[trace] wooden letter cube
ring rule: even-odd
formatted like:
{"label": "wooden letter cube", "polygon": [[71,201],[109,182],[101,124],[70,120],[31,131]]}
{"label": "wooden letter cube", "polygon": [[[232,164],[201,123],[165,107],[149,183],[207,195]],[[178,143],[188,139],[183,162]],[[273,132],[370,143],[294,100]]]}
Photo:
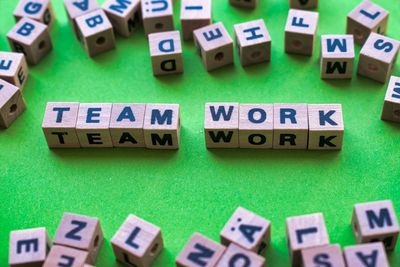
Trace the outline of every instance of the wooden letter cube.
{"label": "wooden letter cube", "polygon": [[173,7],[172,0],[142,0],[141,6],[143,21],[144,30],[146,35],[157,32],[172,31],[174,30],[173,15]]}
{"label": "wooden letter cube", "polygon": [[144,267],[150,267],[157,256],[159,255],[163,248],[163,241],[160,228],[133,215],[129,215],[117,232],[113,237],[111,241],[112,246],[116,259],[125,265],[131,267],[131,266]]}
{"label": "wooden letter cube", "polygon": [[297,9],[316,9],[318,6],[318,0],[289,0],[289,2],[290,8]]}
{"label": "wooden letter cube", "polygon": [[380,82],[385,83],[388,79],[391,73],[396,60],[400,44],[400,42],[396,40],[375,33],[371,33],[368,38],[361,50],[358,65],[358,74]]}
{"label": "wooden letter cube", "polygon": [[344,256],[347,267],[390,267],[387,257],[383,244],[379,242],[375,243],[361,245],[349,246],[344,249]]}
{"label": "wooden letter cube", "polygon": [[22,53],[4,52],[0,52],[0,78],[16,86],[22,91],[28,78],[29,72],[27,64],[25,57]]}
{"label": "wooden letter cube", "polygon": [[54,245],[51,249],[49,254],[43,266],[44,267],[58,267],[62,266],[69,267],[81,267],[85,266],[85,262],[87,262],[89,258],[89,253],[86,251],[84,251],[63,246]]}
{"label": "wooden letter cube", "polygon": [[211,24],[212,22],[212,5],[211,0],[181,0],[181,25],[183,40],[193,40],[193,31]]}
{"label": "wooden letter cube", "polygon": [[19,267],[23,266],[36,267],[41,267],[46,259],[49,249],[50,251],[51,242],[48,236],[47,232],[45,228],[34,228],[30,229],[13,231],[10,234],[9,257],[9,263],[10,267]]}
{"label": "wooden letter cube", "polygon": [[216,266],[217,267],[237,266],[258,267],[264,267],[265,265],[265,259],[262,257],[253,252],[251,252],[240,247],[234,244],[231,244],[226,250],[221,259]]}
{"label": "wooden letter cube", "polygon": [[5,81],[0,79],[0,128],[8,128],[21,114],[25,109],[25,102],[21,92],[18,88],[11,84]]}
{"label": "wooden letter cube", "polygon": [[82,1],[74,0],[64,0],[64,4],[70,24],[74,32],[76,37],[79,39],[79,33],[76,22],[76,19],[81,16],[96,10],[100,8],[100,6],[98,5],[96,0],[86,0]]}
{"label": "wooden letter cube", "polygon": [[328,104],[324,105],[320,104],[313,104],[308,106],[309,135],[308,144],[308,149],[313,150],[340,150],[343,144],[344,126],[342,112],[342,108],[341,104]]}
{"label": "wooden letter cube", "polygon": [[148,36],[153,73],[155,75],[164,75],[182,73],[183,71],[182,49],[179,31],[173,31],[169,32],[153,33]]}
{"label": "wooden letter cube", "polygon": [[253,8],[253,9],[257,7],[259,3],[259,0],[229,0],[229,3],[233,6],[247,8]]}
{"label": "wooden letter cube", "polygon": [[187,244],[185,246],[176,259],[176,267],[196,267],[200,266],[209,267],[216,266],[216,265],[225,251],[225,247],[217,243],[198,233],[194,233]]}
{"label": "wooden letter cube", "polygon": [[233,42],[231,38],[222,23],[218,23],[214,24],[200,28],[194,31],[194,35],[195,45],[198,50],[205,68],[209,71],[217,69],[227,65],[233,64]]}
{"label": "wooden letter cube", "polygon": [[204,128],[206,147],[209,148],[239,148],[239,103],[205,103],[205,115]]}
{"label": "wooden letter cube", "polygon": [[391,121],[396,122],[400,122],[400,77],[392,76],[389,83],[386,94],[383,108],[381,118],[383,120]]}
{"label": "wooden letter cube", "polygon": [[329,245],[329,239],[325,224],[324,218],[321,213],[314,214],[292,217],[287,218],[286,223],[286,229],[288,246],[289,252],[291,259],[292,267],[299,267],[301,263],[301,250],[320,246]]}
{"label": "wooden letter cube", "polygon": [[317,247],[301,250],[302,260],[302,267],[314,267],[318,266],[341,267],[346,267],[343,256],[342,252],[339,245],[329,245],[325,246]]}
{"label": "wooden letter cube", "polygon": [[53,23],[55,18],[53,8],[50,0],[20,0],[14,12],[14,16],[17,22],[22,18],[25,17],[32,19],[47,25],[51,27]]}
{"label": "wooden letter cube", "polygon": [[249,250],[258,254],[263,254],[269,245],[271,238],[271,223],[267,220],[252,212],[241,207],[239,207],[234,213],[229,220],[225,225],[220,234],[221,242],[223,245],[227,246],[233,243],[245,249]]}
{"label": "wooden letter cube", "polygon": [[321,35],[321,51],[320,64],[321,78],[326,79],[350,79],[352,78],[354,63],[355,54],[354,53],[354,41],[352,35]]}
{"label": "wooden letter cube", "polygon": [[76,132],[76,126],[78,115],[79,103],[75,102],[48,102],[46,108],[42,125],[42,129],[46,138],[47,143],[50,148],[79,148],[80,144]]}
{"label": "wooden letter cube", "polygon": [[22,18],[13,28],[7,35],[8,40],[12,51],[22,53],[25,55],[26,59],[29,64],[37,64],[51,51],[53,47],[48,27],[46,25],[28,18]]}
{"label": "wooden letter cube", "polygon": [[239,53],[240,59],[242,66],[246,66],[262,62],[266,62],[270,61],[271,57],[271,38],[269,33],[265,25],[264,20],[261,19],[253,21],[234,25],[235,35]]}
{"label": "wooden letter cube", "polygon": [[354,207],[352,221],[352,225],[355,236],[358,243],[368,243],[381,241],[387,250],[394,250],[396,246],[399,234],[399,226],[395,211],[392,202],[388,200],[384,201],[381,201],[357,204]]}
{"label": "wooden letter cube", "polygon": [[354,35],[355,43],[362,45],[364,44],[371,32],[379,33],[380,34],[385,35],[386,33],[389,15],[388,11],[377,5],[368,0],[363,1],[354,9],[347,15],[347,26],[346,33]]}
{"label": "wooden letter cube", "polygon": [[317,12],[305,11],[300,10],[290,9],[285,29],[285,52],[287,53],[298,54],[307,56],[311,56],[313,54],[315,39],[317,32],[318,18],[319,16]]}
{"label": "wooden letter cube", "polygon": [[112,109],[110,125],[110,132],[114,148],[115,147],[145,147],[143,126],[144,124],[144,119],[146,104],[112,104]]}
{"label": "wooden letter cube", "polygon": [[109,0],[104,3],[102,7],[114,28],[117,33],[124,37],[129,37],[138,27],[140,23],[141,19],[140,11],[141,13],[140,4],[140,0]]}
{"label": "wooden letter cube", "polygon": [[308,115],[308,109],[306,104],[274,104],[274,125],[273,148],[276,149],[307,149],[308,136],[309,132]]}

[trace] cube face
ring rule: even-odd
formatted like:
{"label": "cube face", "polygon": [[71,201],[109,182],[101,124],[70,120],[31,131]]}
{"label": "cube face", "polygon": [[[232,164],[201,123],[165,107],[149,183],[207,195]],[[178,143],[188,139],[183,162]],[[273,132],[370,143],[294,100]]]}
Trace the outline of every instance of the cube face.
{"label": "cube face", "polygon": [[140,13],[140,0],[127,1],[115,0],[109,0],[104,3],[102,7],[113,26],[117,33],[124,37],[128,37],[133,34],[133,33],[138,27],[140,23],[141,18]]}
{"label": "cube face", "polygon": [[342,253],[339,245],[328,245],[326,246],[316,247],[302,250],[301,254],[302,258],[302,267],[328,266],[333,267],[346,267]]}
{"label": "cube face", "polygon": [[44,267],[57,267],[61,266],[76,267],[80,267],[84,266],[85,262],[87,262],[89,257],[89,252],[85,251],[74,249],[68,247],[55,245],[51,249],[49,254],[43,266]]}
{"label": "cube face", "polygon": [[24,87],[28,77],[29,72],[27,64],[25,57],[22,53],[4,52],[0,52],[0,78],[18,87],[22,91]]}
{"label": "cube face", "polygon": [[96,0],[87,0],[83,1],[71,0],[64,0],[64,5],[72,28],[77,38],[79,38],[79,31],[77,28],[76,22],[76,18],[83,15],[91,12],[96,10],[100,8],[100,6],[98,5]]}
{"label": "cube face", "polygon": [[391,76],[385,97],[385,99],[381,117],[383,121],[384,120],[396,122],[400,122],[400,77],[392,76]]}
{"label": "cube face", "polygon": [[193,31],[199,28],[201,28],[211,24],[212,22],[212,11],[211,9],[212,5],[211,0],[183,0],[181,3],[181,21],[182,35],[184,40],[193,40]]}
{"label": "cube face", "polygon": [[390,266],[388,262],[387,256],[382,243],[378,242],[379,243],[374,243],[363,245],[358,245],[346,247],[344,250],[344,256],[347,267],[364,267],[369,265],[376,267],[388,267]]}
{"label": "cube face", "polygon": [[232,6],[248,8],[256,8],[258,6],[259,2],[259,0],[229,0],[229,2]]}
{"label": "cube face", "polygon": [[25,102],[22,95],[21,91],[15,86],[5,81],[0,79],[0,128],[6,128],[10,127],[13,122],[25,111]]}
{"label": "cube face", "polygon": [[289,2],[290,8],[297,9],[314,9],[318,7],[318,0],[289,0]]}
{"label": "cube face", "polygon": [[216,266],[217,267],[236,266],[240,266],[241,263],[243,265],[241,266],[256,267],[264,267],[265,265],[265,259],[257,254],[244,249],[234,244],[231,244],[225,251],[221,259]]}
{"label": "cube face", "polygon": [[143,20],[144,30],[146,35],[152,33],[168,31],[174,31],[173,16],[173,11],[172,0],[165,0],[157,1],[147,0],[143,0],[141,6]]}
{"label": "cube face", "polygon": [[54,12],[50,0],[20,0],[14,12],[14,16],[17,22],[22,18],[25,17],[32,19],[47,25],[51,27],[54,21]]}

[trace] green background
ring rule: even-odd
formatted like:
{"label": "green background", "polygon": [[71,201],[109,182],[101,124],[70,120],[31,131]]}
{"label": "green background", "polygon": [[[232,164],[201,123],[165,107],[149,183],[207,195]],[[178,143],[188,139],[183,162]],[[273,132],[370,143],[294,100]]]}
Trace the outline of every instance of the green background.
{"label": "green background", "polygon": [[[289,267],[289,261],[285,238],[285,217],[323,211],[332,243],[339,243],[343,246],[355,244],[350,225],[352,209],[354,203],[392,198],[400,213],[399,177],[400,125],[381,121],[380,117],[386,86],[356,75],[349,81],[324,81],[319,78],[319,35],[345,33],[346,14],[358,4],[357,0],[320,1],[318,39],[313,57],[294,56],[283,53],[283,37],[288,8],[288,0],[262,0],[259,8],[251,12],[231,7],[226,0],[213,0],[213,20],[223,22],[232,35],[234,24],[264,17],[272,38],[272,62],[243,69],[240,65],[235,50],[235,65],[209,73],[205,71],[192,43],[183,44],[184,74],[158,78],[152,75],[147,41],[141,29],[128,39],[117,37],[117,49],[90,60],[76,40],[68,23],[62,1],[53,1],[57,20],[51,31],[55,50],[38,65],[30,68],[30,76],[23,93],[27,103],[27,111],[8,129],[0,132],[0,265],[5,266],[8,256],[8,235],[10,230],[45,226],[52,237],[64,211],[99,217],[106,239],[98,258],[97,266],[117,266],[109,241],[129,213],[133,213],[161,227],[165,243],[165,249],[155,262],[155,266],[173,266],[175,258],[194,231],[198,231],[217,241],[221,229],[236,208],[242,206],[272,220],[272,245],[266,254],[268,266]],[[208,101],[234,101],[242,103],[343,103],[345,134],[344,146],[342,152],[223,150],[207,150],[204,143],[203,122],[204,104]],[[47,101],[177,103],[181,105],[182,130],[180,151],[155,151],[143,149],[103,149],[49,150],[40,126]],[[10,50],[5,36],[15,23],[12,14],[17,1],[0,0],[0,50]],[[400,5],[392,0],[375,0],[390,12],[388,35],[400,40],[400,21],[396,16],[400,11]],[[392,266],[400,266],[400,250],[390,255]],[[175,1],[175,24],[179,30],[179,1]],[[400,75],[400,63],[396,63],[393,74]],[[356,46],[357,64],[360,47]]]}

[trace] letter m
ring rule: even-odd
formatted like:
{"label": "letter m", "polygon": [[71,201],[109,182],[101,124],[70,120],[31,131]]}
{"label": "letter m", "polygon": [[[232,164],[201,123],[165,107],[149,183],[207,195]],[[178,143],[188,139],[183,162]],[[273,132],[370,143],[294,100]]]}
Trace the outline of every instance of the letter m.
{"label": "letter m", "polygon": [[163,114],[160,113],[162,112],[158,109],[153,109],[155,110],[152,110],[151,120],[151,124],[154,125],[154,124],[163,125],[166,123],[167,125],[171,125],[172,124],[173,110],[169,109],[165,110]]}
{"label": "letter m", "polygon": [[116,4],[110,5],[110,9],[114,10],[114,11],[119,13],[122,14],[124,13],[124,9],[125,11],[131,3],[131,1],[127,0],[115,0]]}
{"label": "letter m", "polygon": [[366,215],[368,220],[369,226],[372,229],[376,228],[374,227],[381,228],[382,228],[386,226],[387,225],[389,227],[393,225],[389,210],[387,208],[383,208],[379,210],[379,214],[378,214],[373,210],[368,210],[366,211]]}
{"label": "letter m", "polygon": [[335,51],[337,47],[340,51],[341,52],[347,52],[347,44],[346,39],[327,39],[327,48],[328,52],[335,52]]}

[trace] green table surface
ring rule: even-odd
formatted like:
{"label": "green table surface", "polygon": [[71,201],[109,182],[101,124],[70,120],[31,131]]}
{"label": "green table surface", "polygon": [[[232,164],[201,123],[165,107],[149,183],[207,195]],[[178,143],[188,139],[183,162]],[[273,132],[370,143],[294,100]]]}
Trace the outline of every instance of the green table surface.
{"label": "green table surface", "polygon": [[[235,50],[235,65],[209,73],[205,71],[192,43],[183,44],[184,74],[158,78],[152,76],[148,45],[142,29],[127,39],[117,37],[117,49],[90,59],[74,37],[61,0],[53,1],[57,20],[51,31],[55,50],[38,65],[30,68],[30,76],[23,93],[27,103],[27,110],[9,129],[0,131],[0,266],[7,265],[9,231],[19,229],[45,226],[52,238],[64,211],[99,217],[106,239],[98,258],[97,266],[120,266],[115,260],[110,243],[111,238],[130,212],[161,227],[166,247],[153,266],[173,266],[175,258],[194,231],[200,232],[215,240],[219,240],[219,232],[238,205],[245,207],[272,221],[272,244],[265,256],[270,267],[289,267],[289,260],[285,237],[285,217],[323,211],[332,243],[348,246],[355,243],[350,224],[352,208],[355,203],[385,199],[391,199],[400,213],[399,177],[400,125],[381,121],[380,117],[386,86],[354,74],[351,81],[324,81],[319,78],[319,40],[313,57],[294,56],[283,53],[284,26],[288,12],[288,0],[262,0],[259,9],[248,11],[231,7],[226,0],[213,0],[213,20],[223,22],[232,35],[234,24],[260,18],[265,19],[272,38],[272,62],[243,69],[240,65]],[[266,150],[207,150],[204,141],[203,123],[204,103],[214,101],[233,101],[243,103],[342,103],[345,126],[344,148],[339,152],[288,151]],[[180,103],[182,120],[181,145],[179,151],[157,151],[142,149],[101,149],[49,150],[41,129],[41,123],[47,101],[174,103]],[[320,15],[318,37],[322,34],[341,34],[345,32],[346,16],[360,1],[356,0],[322,1],[318,9]],[[12,13],[17,0],[0,0],[0,50],[10,50],[5,35],[15,22]],[[388,36],[400,39],[399,2],[392,0],[375,0],[390,12]],[[391,266],[400,266],[400,248],[390,255]],[[179,1],[175,1],[174,11],[176,28],[180,30],[179,15]],[[400,76],[400,63],[396,62],[393,73]],[[356,46],[356,64],[360,47]]]}

